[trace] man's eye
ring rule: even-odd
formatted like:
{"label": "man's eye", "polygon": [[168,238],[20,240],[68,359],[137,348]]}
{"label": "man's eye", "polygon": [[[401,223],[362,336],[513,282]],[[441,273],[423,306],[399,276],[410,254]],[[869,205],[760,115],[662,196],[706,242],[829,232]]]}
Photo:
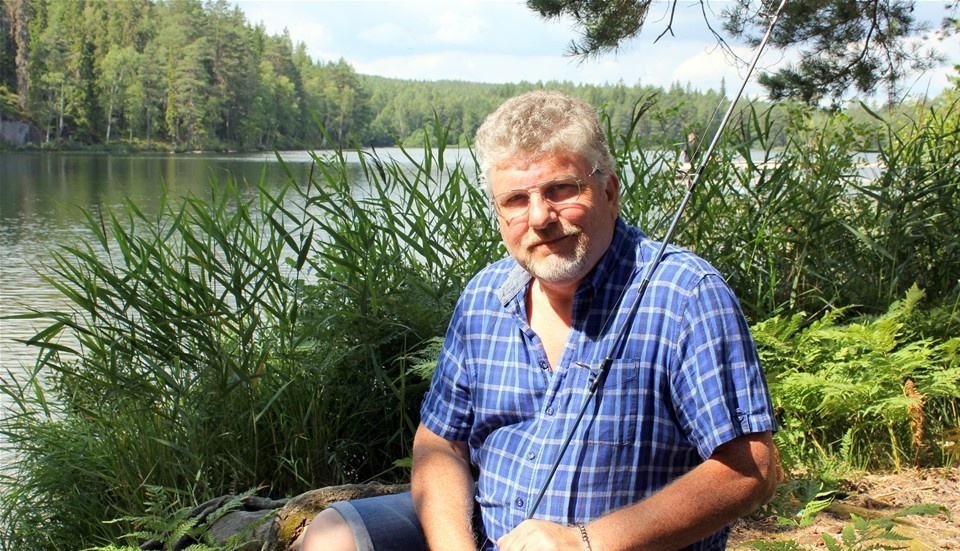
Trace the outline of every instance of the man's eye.
{"label": "man's eye", "polygon": [[525,193],[515,193],[507,195],[501,199],[501,205],[505,207],[517,207],[526,205],[528,202],[529,195]]}
{"label": "man's eye", "polygon": [[553,202],[569,200],[578,196],[579,194],[579,186],[574,182],[558,182],[545,187],[542,192],[545,199]]}

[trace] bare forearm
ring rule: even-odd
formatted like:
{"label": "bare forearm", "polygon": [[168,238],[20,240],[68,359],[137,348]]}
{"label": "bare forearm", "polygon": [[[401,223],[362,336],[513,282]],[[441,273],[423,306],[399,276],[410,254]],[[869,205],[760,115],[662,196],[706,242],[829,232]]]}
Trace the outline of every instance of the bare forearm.
{"label": "bare forearm", "polygon": [[599,519],[587,526],[593,549],[599,551],[636,549],[653,550],[672,550],[688,545],[706,537],[738,518],[751,512],[770,498],[775,487],[775,461],[769,434],[747,436],[737,445],[746,445],[749,460],[745,456],[712,458],[672,484],[642,502]]}
{"label": "bare forearm", "polygon": [[475,550],[472,522],[474,484],[469,468],[465,443],[444,441],[421,425],[417,432],[413,451],[412,494],[417,513],[431,549],[440,550]]}

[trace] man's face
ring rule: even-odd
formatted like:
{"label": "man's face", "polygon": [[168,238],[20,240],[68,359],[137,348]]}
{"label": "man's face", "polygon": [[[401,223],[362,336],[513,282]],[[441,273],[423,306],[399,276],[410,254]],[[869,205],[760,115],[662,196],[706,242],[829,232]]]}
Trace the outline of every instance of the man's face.
{"label": "man's face", "polygon": [[[618,211],[618,182],[615,175],[593,174],[589,164],[579,155],[550,156],[533,162],[524,161],[502,165],[490,173],[491,190],[494,197],[516,190],[529,191],[528,212],[509,219],[498,215],[501,235],[508,252],[528,271],[544,284],[577,285],[597,263],[611,243]],[[580,195],[575,200],[558,204],[549,202],[549,187],[556,182],[566,182],[580,180]]]}

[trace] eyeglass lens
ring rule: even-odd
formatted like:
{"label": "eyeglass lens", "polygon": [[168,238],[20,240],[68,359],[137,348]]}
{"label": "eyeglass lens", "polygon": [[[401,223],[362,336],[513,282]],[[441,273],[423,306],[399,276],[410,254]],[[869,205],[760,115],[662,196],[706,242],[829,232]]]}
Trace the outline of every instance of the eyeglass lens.
{"label": "eyeglass lens", "polygon": [[540,194],[543,200],[552,205],[564,204],[572,202],[579,198],[580,192],[580,181],[575,179],[561,180],[546,183],[531,190],[514,190],[497,195],[494,199],[495,205],[498,211],[502,216],[510,218],[524,214],[529,208],[531,193],[535,191]]}

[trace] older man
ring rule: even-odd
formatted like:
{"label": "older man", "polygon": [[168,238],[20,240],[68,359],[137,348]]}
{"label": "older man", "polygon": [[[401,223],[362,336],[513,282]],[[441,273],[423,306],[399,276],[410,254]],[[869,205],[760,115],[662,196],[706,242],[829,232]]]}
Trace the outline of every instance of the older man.
{"label": "older man", "polygon": [[[537,91],[510,99],[484,121],[477,134],[476,149],[509,256],[483,270],[468,284],[454,312],[414,442],[412,493],[339,504],[318,516],[309,529],[302,549],[430,549],[441,551],[488,549],[515,550],[724,549],[728,524],[768,500],[774,491],[773,412],[755,348],[735,297],[715,269],[688,251],[670,246],[655,272],[634,316],[628,308],[659,245],[618,218],[619,186],[612,157],[595,112],[584,102],[556,92]],[[627,336],[612,353],[615,360],[562,458],[559,451],[604,360],[623,326]],[[534,510],[540,488],[547,489]]]}

